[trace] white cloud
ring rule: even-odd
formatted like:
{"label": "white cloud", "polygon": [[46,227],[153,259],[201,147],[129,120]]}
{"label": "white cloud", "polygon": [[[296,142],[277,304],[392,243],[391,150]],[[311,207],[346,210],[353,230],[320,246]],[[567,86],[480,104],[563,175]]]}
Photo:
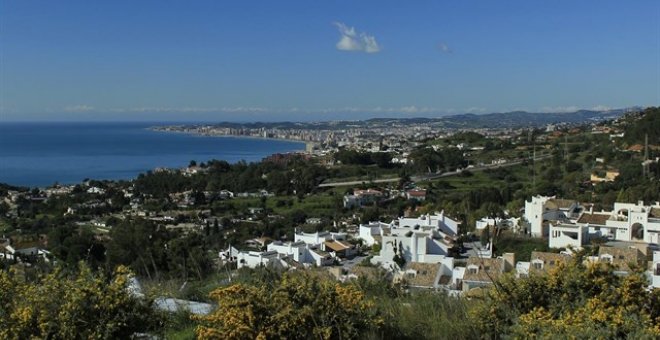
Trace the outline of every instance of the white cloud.
{"label": "white cloud", "polygon": [[540,108],[539,112],[560,113],[570,113],[575,112],[580,110],[603,111],[608,111],[613,109],[609,106],[601,105],[596,105],[592,107],[583,107],[572,105],[574,106],[559,106],[553,107],[547,106]]}
{"label": "white cloud", "polygon": [[612,110],[612,108],[608,106],[602,105],[597,105],[593,107],[592,106],[591,110],[596,111],[607,111]]}
{"label": "white cloud", "polygon": [[64,110],[68,112],[87,112],[94,111],[95,109],[95,107],[88,105],[82,104],[78,104],[80,105],[70,105],[65,107]]}
{"label": "white cloud", "polygon": [[362,113],[385,114],[407,114],[411,115],[416,114],[446,114],[460,112],[453,109],[444,109],[429,107],[420,107],[413,105],[408,106],[394,107],[380,107],[382,106],[374,107],[351,107],[329,108],[317,110],[311,110],[308,112],[317,113],[324,113],[322,114],[343,112],[344,113]]}
{"label": "white cloud", "polygon": [[270,112],[271,110],[261,107],[242,107],[237,107],[143,107],[121,108],[117,108],[108,110],[112,112],[126,112],[149,113],[209,113],[213,112],[232,113],[251,113]]}
{"label": "white cloud", "polygon": [[453,52],[449,46],[444,43],[440,42],[437,46],[440,51],[444,53],[450,54],[453,53]]}
{"label": "white cloud", "polygon": [[357,33],[354,27],[349,27],[340,22],[335,22],[334,24],[338,29],[341,36],[339,41],[336,44],[336,49],[344,51],[356,51],[370,53],[378,53],[381,49],[374,36],[368,34],[364,32]]}
{"label": "white cloud", "polygon": [[469,108],[462,110],[466,113],[474,113],[472,114],[484,113],[488,110],[487,109],[482,107],[469,107]]}
{"label": "white cloud", "polygon": [[547,107],[543,107],[539,110],[542,112],[553,113],[565,113],[574,112],[580,110],[580,107],[576,106],[559,106],[553,107],[545,106]]}

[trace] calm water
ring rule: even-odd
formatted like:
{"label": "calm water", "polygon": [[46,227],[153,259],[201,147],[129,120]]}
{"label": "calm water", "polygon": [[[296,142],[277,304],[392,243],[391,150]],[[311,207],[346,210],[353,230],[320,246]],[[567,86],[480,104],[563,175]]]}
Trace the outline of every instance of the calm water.
{"label": "calm water", "polygon": [[304,150],[305,146],[301,143],[258,139],[225,137],[205,137],[179,133],[156,132],[148,130],[155,123],[0,123],[0,181],[14,185],[35,186],[46,186],[58,182],[63,184],[78,183],[87,178],[98,179],[132,179],[140,173],[159,167],[185,167],[192,160],[199,162],[215,159],[222,159],[230,162],[245,161],[257,161],[273,153]]}

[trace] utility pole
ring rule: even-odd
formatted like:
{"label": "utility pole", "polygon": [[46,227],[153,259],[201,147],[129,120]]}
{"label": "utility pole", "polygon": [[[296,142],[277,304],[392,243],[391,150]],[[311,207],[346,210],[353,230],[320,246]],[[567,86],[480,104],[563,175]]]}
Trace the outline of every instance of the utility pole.
{"label": "utility pole", "polygon": [[535,190],[535,176],[536,170],[535,166],[536,156],[535,142],[534,140],[533,147],[533,154],[532,163],[533,181],[533,187],[532,187],[534,195],[536,193]]}
{"label": "utility pole", "polygon": [[642,176],[645,177],[650,176],[650,165],[648,147],[648,134],[645,134],[645,146],[644,159],[642,163]]}

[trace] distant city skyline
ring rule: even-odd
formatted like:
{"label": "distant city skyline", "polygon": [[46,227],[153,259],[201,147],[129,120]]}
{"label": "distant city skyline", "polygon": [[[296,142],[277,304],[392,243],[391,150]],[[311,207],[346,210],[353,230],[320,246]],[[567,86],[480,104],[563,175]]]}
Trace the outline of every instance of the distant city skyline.
{"label": "distant city skyline", "polygon": [[579,1],[530,2],[526,1],[461,3],[428,1],[409,3],[391,1],[323,2],[293,1],[211,1],[171,2],[165,1],[59,2],[26,0],[0,2],[0,121],[257,121],[363,119],[378,117],[436,117],[452,114],[520,111],[537,112],[570,112],[582,109],[598,110],[660,105],[660,1]]}

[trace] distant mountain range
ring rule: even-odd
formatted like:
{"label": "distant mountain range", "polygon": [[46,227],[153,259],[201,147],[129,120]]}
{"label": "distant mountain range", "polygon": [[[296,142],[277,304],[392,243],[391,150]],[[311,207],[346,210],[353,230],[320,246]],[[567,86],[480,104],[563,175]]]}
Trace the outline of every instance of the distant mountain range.
{"label": "distant mountain range", "polygon": [[362,128],[372,126],[385,127],[389,126],[393,127],[420,124],[424,124],[438,128],[454,129],[467,128],[510,128],[543,127],[549,124],[567,124],[572,125],[605,120],[619,117],[628,112],[640,110],[642,108],[628,108],[601,111],[589,110],[581,110],[573,112],[559,113],[534,113],[522,111],[517,111],[501,113],[477,114],[462,114],[433,118],[375,118],[358,121],[293,122],[266,122],[240,123],[224,122],[210,125],[223,127],[238,128],[263,128],[270,129],[274,128],[285,129],[329,129]]}
{"label": "distant mountain range", "polygon": [[600,121],[619,117],[632,109],[619,109],[603,111],[581,110],[568,113],[533,113],[522,111],[518,111],[502,113],[478,114],[463,114],[444,117],[437,120],[444,123],[446,127],[461,128],[459,127],[481,128],[532,127],[538,127],[545,126],[549,124],[558,124],[562,123],[571,124],[579,124],[589,122]]}

